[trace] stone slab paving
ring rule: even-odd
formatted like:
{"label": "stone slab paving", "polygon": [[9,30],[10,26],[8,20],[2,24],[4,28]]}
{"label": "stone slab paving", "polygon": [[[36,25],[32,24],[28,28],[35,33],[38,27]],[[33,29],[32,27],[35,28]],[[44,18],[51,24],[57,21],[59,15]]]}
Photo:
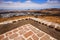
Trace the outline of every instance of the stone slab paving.
{"label": "stone slab paving", "polygon": [[30,24],[26,24],[26,25],[21,26],[12,30],[1,35],[0,36],[0,40],[58,40],[54,38],[46,33],[42,31]]}

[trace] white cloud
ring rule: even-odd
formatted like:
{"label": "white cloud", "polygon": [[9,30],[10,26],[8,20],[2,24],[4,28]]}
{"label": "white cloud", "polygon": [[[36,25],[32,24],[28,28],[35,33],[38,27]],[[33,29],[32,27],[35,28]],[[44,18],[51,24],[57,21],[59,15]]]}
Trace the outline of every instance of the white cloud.
{"label": "white cloud", "polygon": [[13,9],[17,9],[21,8],[25,9],[26,8],[31,8],[29,9],[33,8],[31,9],[39,8],[37,9],[41,8],[39,9],[43,8],[41,9],[45,8],[58,7],[60,6],[60,4],[57,2],[53,3],[49,2],[48,4],[48,2],[43,4],[39,4],[31,2],[32,1],[27,1],[23,3],[19,2],[14,2],[10,1],[8,2],[4,2],[0,3],[1,7],[0,5],[0,8],[9,9],[9,8]]}

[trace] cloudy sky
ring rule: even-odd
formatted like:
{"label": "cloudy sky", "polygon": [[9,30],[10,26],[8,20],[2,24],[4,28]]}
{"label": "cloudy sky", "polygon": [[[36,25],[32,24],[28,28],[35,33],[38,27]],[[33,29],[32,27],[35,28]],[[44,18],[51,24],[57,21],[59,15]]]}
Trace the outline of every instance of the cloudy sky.
{"label": "cloudy sky", "polygon": [[51,8],[60,8],[60,0],[0,0],[0,9],[38,9]]}

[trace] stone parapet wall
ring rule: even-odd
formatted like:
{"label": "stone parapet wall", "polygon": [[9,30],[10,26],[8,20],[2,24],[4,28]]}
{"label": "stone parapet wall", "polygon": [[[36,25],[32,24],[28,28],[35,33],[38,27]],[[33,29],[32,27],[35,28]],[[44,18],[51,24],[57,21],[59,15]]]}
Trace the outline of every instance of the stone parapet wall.
{"label": "stone parapet wall", "polygon": [[27,19],[31,19],[39,22],[43,24],[43,25],[47,24],[46,25],[54,28],[58,28],[60,31],[60,24],[51,22],[46,21],[48,20],[39,19],[41,18],[30,17],[26,17],[26,18],[22,18],[14,20],[6,21],[0,23],[0,25],[3,24],[13,23],[13,21],[23,20],[24,19],[24,20]]}
{"label": "stone parapet wall", "polygon": [[46,20],[41,19],[37,18],[32,18],[31,16],[31,19],[35,20],[42,23],[47,24],[47,26],[53,25],[55,28],[58,26],[60,27],[60,24],[51,22],[49,22]]}

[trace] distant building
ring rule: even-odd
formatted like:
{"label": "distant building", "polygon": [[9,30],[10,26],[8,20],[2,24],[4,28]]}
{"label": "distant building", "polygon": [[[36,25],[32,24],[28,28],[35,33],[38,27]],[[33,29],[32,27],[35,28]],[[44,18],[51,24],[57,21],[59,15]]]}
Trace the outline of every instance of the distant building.
{"label": "distant building", "polygon": [[3,13],[5,14],[0,14],[0,17],[4,18],[7,17],[11,17],[15,16],[26,15],[26,13]]}

